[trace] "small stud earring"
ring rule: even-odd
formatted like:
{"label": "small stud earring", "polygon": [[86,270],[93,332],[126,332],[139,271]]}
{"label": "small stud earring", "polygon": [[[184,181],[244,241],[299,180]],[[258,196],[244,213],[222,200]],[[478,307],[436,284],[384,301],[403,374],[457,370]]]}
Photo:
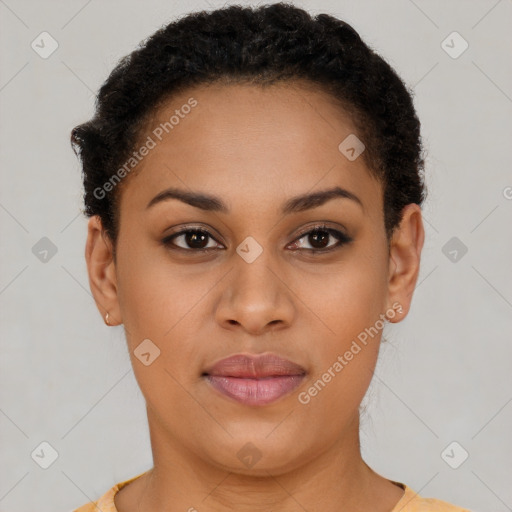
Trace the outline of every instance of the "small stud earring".
{"label": "small stud earring", "polygon": [[109,317],[109,313],[107,312],[105,316],[105,323],[110,326]]}

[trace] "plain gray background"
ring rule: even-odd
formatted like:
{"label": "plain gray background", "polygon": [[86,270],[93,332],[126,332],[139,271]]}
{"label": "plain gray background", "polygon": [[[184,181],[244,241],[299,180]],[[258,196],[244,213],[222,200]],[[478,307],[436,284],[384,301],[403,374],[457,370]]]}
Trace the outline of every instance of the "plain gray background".
{"label": "plain gray background", "polygon": [[[406,483],[421,495],[436,497],[477,511],[512,511],[512,383],[512,270],[512,185],[511,158],[512,116],[512,0],[448,1],[312,1],[293,2],[313,13],[328,12],[352,24],[368,44],[380,53],[414,90],[426,150],[429,197],[424,208],[426,235],[421,272],[408,318],[384,330],[389,343],[383,345],[375,377],[365,400],[369,407],[361,431],[363,455],[368,464],[385,477]],[[1,254],[0,280],[1,340],[0,434],[1,438],[0,511],[68,511],[102,495],[113,484],[147,470],[152,464],[144,401],[133,376],[121,326],[112,328],[105,326],[90,294],[84,256],[86,221],[82,214],[82,189],[79,164],[68,143],[71,128],[93,115],[94,94],[119,59],[161,26],[183,13],[225,5],[214,0],[176,1],[44,1],[0,0],[1,73],[0,78],[1,189],[0,202]],[[42,58],[30,45],[46,30],[60,45],[49,58]],[[59,455],[46,470],[31,453],[51,453],[48,442]],[[41,259],[40,244],[48,244],[47,237],[56,248]],[[466,450],[469,456],[456,470],[450,466],[460,462]],[[470,46],[456,59],[465,42]]]}

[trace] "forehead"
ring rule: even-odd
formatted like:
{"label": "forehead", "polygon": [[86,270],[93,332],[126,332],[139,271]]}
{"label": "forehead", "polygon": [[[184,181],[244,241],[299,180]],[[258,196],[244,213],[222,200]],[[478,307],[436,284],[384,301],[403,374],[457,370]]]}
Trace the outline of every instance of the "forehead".
{"label": "forehead", "polygon": [[380,205],[380,186],[370,174],[362,157],[350,161],[340,149],[340,143],[357,134],[350,117],[328,94],[308,83],[288,82],[264,87],[244,84],[217,84],[196,86],[174,95],[152,113],[140,138],[141,143],[151,147],[137,165],[136,170],[122,194],[121,206],[129,202],[131,206],[144,209],[149,200],[166,187],[175,186],[190,190],[208,192],[224,198],[228,204],[243,206],[250,204],[262,208],[284,202],[287,197],[339,185],[359,196],[363,202]]}

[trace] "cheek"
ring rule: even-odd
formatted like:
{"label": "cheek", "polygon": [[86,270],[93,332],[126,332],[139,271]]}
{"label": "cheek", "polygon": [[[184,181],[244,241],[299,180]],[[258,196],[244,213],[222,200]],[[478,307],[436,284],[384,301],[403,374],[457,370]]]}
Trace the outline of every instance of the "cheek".
{"label": "cheek", "polygon": [[327,410],[331,410],[341,418],[346,417],[347,413],[356,411],[370,383],[378,356],[379,346],[384,323],[381,316],[385,311],[387,261],[384,252],[367,256],[362,251],[349,257],[339,269],[328,277],[324,275],[308,281],[303,280],[303,288],[299,295],[308,299],[304,301],[316,315],[308,314],[310,325],[309,332],[315,349],[311,356],[315,362],[315,372],[311,379],[312,386],[306,390],[302,403],[308,402],[312,408],[319,407],[318,414],[328,404]]}
{"label": "cheek", "polygon": [[207,285],[208,278],[203,271],[203,280],[195,280],[191,283],[187,274],[180,266],[172,263],[165,255],[161,248],[153,247],[148,244],[137,247],[127,245],[123,247],[120,243],[117,273],[118,273],[118,297],[124,324],[127,330],[127,335],[138,338],[145,337],[159,339],[164,339],[194,305],[198,303]]}
{"label": "cheek", "polygon": [[[126,247],[124,251],[119,250],[118,269],[118,297],[133,368],[142,391],[146,398],[151,394],[151,401],[156,400],[165,393],[165,400],[169,400],[169,394],[182,396],[183,390],[178,383],[189,383],[197,378],[199,362],[204,355],[204,341],[205,324],[211,320],[211,315],[205,317],[205,306],[208,302],[209,295],[222,274],[218,272],[204,272],[199,265],[185,271],[180,265],[172,264],[160,250]],[[148,367],[136,356],[142,352],[150,354],[149,359],[154,358],[153,354],[159,354]],[[206,330],[212,331],[209,323]]]}
{"label": "cheek", "polygon": [[177,267],[164,263],[163,257],[141,250],[126,250],[118,260],[118,297],[133,371],[143,396],[152,409],[165,417],[173,417],[173,411],[194,407],[194,403],[186,390],[187,384],[196,377],[198,355],[196,346],[186,340],[192,339],[190,321],[194,319],[195,307],[199,304],[201,296],[211,287],[205,280],[190,283]]}
{"label": "cheek", "polygon": [[340,351],[364,330],[373,326],[385,309],[387,286],[387,260],[383,251],[366,251],[361,244],[346,254],[348,255],[328,273],[315,274],[303,272],[294,278],[294,291],[305,306],[311,335],[317,334],[317,340],[331,356],[333,352]]}

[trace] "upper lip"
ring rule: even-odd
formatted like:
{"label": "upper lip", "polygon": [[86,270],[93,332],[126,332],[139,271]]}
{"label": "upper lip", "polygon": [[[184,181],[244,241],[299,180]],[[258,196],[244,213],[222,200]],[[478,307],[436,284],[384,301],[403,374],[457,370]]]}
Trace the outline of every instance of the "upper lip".
{"label": "upper lip", "polygon": [[297,375],[304,375],[306,372],[304,368],[298,364],[272,353],[267,353],[258,355],[246,354],[237,354],[221,360],[216,363],[203,373],[213,376],[248,378]]}

